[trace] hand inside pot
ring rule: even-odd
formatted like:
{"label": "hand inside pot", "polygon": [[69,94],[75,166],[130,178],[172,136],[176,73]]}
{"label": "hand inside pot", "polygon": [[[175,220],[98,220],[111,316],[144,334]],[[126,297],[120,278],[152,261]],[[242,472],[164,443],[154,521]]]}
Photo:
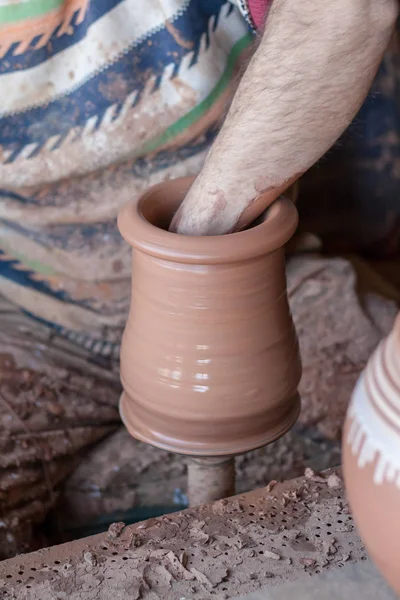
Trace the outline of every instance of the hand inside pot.
{"label": "hand inside pot", "polygon": [[172,223],[171,230],[190,236],[225,234],[243,228],[254,220],[267,207],[260,204],[260,194],[271,203],[294,181],[323,156],[348,126],[364,101],[396,25],[399,4],[396,0],[366,1],[367,10],[360,9],[360,0],[335,0],[335,10],[326,2],[306,1],[295,3],[284,0],[254,0],[248,4],[261,8],[268,5],[268,16],[258,47],[242,77],[224,124],[208,155],[203,168]]}
{"label": "hand inside pot", "polygon": [[186,235],[217,235],[231,233],[244,230],[260,217],[271,204],[297,179],[297,175],[282,185],[269,189],[259,194],[251,200],[249,204],[243,209],[243,200],[239,197],[227,199],[224,192],[216,187],[209,195],[208,201],[204,197],[204,193],[199,193],[199,189],[202,189],[201,176],[195,181],[185,200],[172,219],[169,231]]}

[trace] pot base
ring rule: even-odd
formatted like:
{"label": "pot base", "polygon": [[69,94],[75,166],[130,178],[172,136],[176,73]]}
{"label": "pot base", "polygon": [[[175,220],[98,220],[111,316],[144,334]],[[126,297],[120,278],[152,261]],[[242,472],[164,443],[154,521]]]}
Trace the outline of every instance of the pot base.
{"label": "pot base", "polygon": [[180,439],[167,439],[157,432],[152,430],[135,415],[134,402],[124,391],[121,396],[119,407],[121,419],[131,436],[138,440],[166,451],[188,456],[199,457],[225,456],[229,457],[246,453],[269,444],[286,434],[296,422],[300,413],[301,403],[299,393],[292,397],[288,402],[288,410],[281,420],[265,434],[248,436],[242,441],[234,441],[228,446],[226,442],[216,442],[204,444]]}

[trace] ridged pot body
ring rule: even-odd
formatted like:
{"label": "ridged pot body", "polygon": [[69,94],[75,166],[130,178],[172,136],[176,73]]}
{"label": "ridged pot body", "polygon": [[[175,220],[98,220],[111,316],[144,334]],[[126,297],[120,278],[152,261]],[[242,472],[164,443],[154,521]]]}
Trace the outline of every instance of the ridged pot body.
{"label": "ridged pot body", "polygon": [[398,316],[394,330],[379,346],[371,358],[355,389],[348,412],[343,439],[343,456],[345,480],[349,501],[358,530],[373,560],[396,592],[400,595],[400,571],[399,567],[400,553],[400,321]]}
{"label": "ridged pot body", "polygon": [[132,302],[121,351],[121,377],[124,390],[120,406],[122,418],[131,434],[138,439],[170,451],[195,456],[234,455],[267,444],[287,431],[297,419],[300,404],[297,389],[301,370],[297,340],[287,301],[283,244],[292,236],[297,224],[297,211],[289,200],[281,198],[270,208],[262,223],[252,229],[224,236],[188,237],[167,232],[168,224],[192,183],[192,179],[181,179],[154,187],[136,204],[128,205],[119,216],[120,231],[133,247]]}

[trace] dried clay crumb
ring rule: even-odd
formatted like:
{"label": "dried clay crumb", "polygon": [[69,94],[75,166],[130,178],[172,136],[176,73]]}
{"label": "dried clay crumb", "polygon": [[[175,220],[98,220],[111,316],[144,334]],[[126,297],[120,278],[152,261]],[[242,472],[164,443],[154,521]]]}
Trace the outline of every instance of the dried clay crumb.
{"label": "dried clay crumb", "polygon": [[275,560],[280,560],[280,555],[274,552],[267,550],[264,551],[264,555],[267,559],[268,558]]}
{"label": "dried clay crumb", "polygon": [[139,536],[133,532],[132,532],[129,537],[127,544],[125,546],[125,550],[128,550],[132,548],[137,548],[141,546],[141,540]]}
{"label": "dried clay crumb", "polygon": [[277,485],[277,481],[275,480],[271,480],[266,487],[266,492],[268,493]]}
{"label": "dried clay crumb", "polygon": [[159,521],[158,522],[156,518],[151,518],[147,520],[142,522],[137,527],[138,530],[142,530],[149,529],[155,526]]}
{"label": "dried clay crumb", "polygon": [[304,474],[306,478],[315,482],[320,483],[327,483],[327,480],[325,479],[319,475],[315,474],[315,473],[311,468],[307,467],[305,470]]}
{"label": "dried clay crumb", "polygon": [[337,474],[334,473],[330,475],[327,480],[327,484],[329,488],[334,488],[341,487],[342,483],[342,481],[340,478]]}
{"label": "dried clay crumb", "polygon": [[97,565],[97,561],[96,557],[93,552],[87,551],[89,552],[85,552],[83,557],[85,562],[86,563],[91,566],[95,566]]}
{"label": "dried clay crumb", "polygon": [[314,559],[308,558],[302,558],[301,560],[300,558],[300,563],[305,567],[311,567],[315,566],[316,561]]}
{"label": "dried clay crumb", "polygon": [[125,523],[123,522],[118,522],[110,525],[108,529],[108,534],[110,538],[118,538],[121,534],[122,532],[125,527]]}

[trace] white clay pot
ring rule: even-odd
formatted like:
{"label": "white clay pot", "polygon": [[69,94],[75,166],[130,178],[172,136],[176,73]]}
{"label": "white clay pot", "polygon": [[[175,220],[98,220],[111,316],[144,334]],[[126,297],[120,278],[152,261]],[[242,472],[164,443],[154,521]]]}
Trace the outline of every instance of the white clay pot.
{"label": "white clay pot", "polygon": [[392,332],[378,347],[369,361],[355,388],[345,424],[343,443],[343,455],[344,473],[348,496],[358,530],[369,552],[372,559],[395,591],[400,595],[400,318],[398,317]]}

